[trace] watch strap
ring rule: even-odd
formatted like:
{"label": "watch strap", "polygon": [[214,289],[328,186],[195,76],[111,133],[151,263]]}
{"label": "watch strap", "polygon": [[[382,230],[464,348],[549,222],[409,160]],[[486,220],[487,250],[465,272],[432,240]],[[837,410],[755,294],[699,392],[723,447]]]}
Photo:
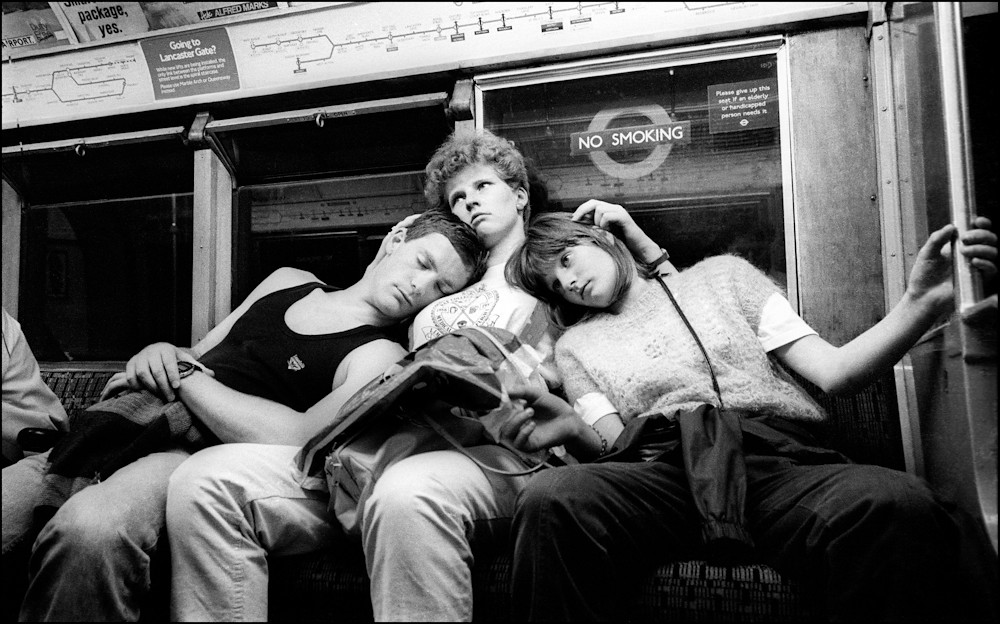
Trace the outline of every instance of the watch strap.
{"label": "watch strap", "polygon": [[668,260],[669,260],[670,256],[668,252],[665,249],[661,248],[662,254],[658,257],[652,261],[647,264],[652,267],[656,267]]}
{"label": "watch strap", "polygon": [[179,378],[182,379],[192,374],[197,371],[204,371],[201,365],[197,363],[185,360],[177,361],[177,366],[179,373]]}

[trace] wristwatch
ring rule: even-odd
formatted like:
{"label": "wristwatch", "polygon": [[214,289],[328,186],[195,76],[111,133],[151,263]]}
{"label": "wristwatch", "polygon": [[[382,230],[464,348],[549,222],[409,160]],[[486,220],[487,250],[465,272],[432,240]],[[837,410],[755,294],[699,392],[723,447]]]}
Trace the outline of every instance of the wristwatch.
{"label": "wristwatch", "polygon": [[203,371],[202,367],[198,364],[184,360],[182,360],[177,362],[177,366],[179,373],[179,377],[181,380],[197,371]]}

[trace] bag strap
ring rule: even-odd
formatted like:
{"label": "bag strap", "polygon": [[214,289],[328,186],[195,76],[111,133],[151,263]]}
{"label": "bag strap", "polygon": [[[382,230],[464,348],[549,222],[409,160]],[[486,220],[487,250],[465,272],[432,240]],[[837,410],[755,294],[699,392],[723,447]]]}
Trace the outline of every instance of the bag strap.
{"label": "bag strap", "polygon": [[[486,464],[474,456],[443,427],[437,420],[424,414],[421,419],[426,423],[460,452],[471,460],[484,470],[503,476],[523,476],[531,474],[546,467],[553,467],[547,462],[552,455],[551,450],[542,462],[532,468],[521,471],[511,471],[495,468]],[[507,446],[498,442],[497,445],[507,448]]]}
{"label": "bag strap", "polygon": [[[549,462],[553,454],[550,450],[546,456],[538,465],[522,471],[498,469],[486,464],[474,456],[458,441],[434,418],[425,414],[421,414],[420,419],[429,426],[456,449],[484,470],[496,474],[504,476],[523,476],[531,474],[547,467],[554,467]],[[507,361],[517,368],[526,376],[531,372],[524,370],[524,362],[519,359],[492,333],[477,325],[472,325],[468,329],[474,330],[488,339],[497,348]],[[496,444],[513,452],[516,456],[521,457],[517,450],[502,442],[497,441]]]}
{"label": "bag strap", "polygon": [[655,277],[665,291],[680,317],[693,337],[704,357],[708,366],[711,377],[714,390],[718,397],[719,401],[719,410],[724,409],[724,405],[721,392],[713,366],[707,352],[700,339],[676,300],[672,292],[660,276],[656,275]]}
{"label": "bag strap", "polygon": [[541,362],[540,360],[536,362],[535,368],[530,368],[527,362],[521,357],[516,355],[507,348],[494,334],[482,327],[477,325],[471,325],[465,329],[473,330],[487,338],[497,349],[503,356],[503,358],[519,371],[523,375],[527,378],[537,367]]}

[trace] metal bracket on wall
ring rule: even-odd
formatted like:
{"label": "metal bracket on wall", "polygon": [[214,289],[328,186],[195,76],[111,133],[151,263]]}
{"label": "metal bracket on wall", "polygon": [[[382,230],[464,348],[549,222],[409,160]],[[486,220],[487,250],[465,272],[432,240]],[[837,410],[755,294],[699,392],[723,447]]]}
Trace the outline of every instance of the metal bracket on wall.
{"label": "metal bracket on wall", "polygon": [[457,81],[446,109],[446,116],[453,122],[473,120],[474,115],[474,93],[472,79],[463,79]]}
{"label": "metal bracket on wall", "polygon": [[187,134],[187,144],[194,149],[211,149],[223,164],[229,174],[232,184],[232,188],[236,189],[236,175],[235,168],[227,152],[222,148],[217,139],[206,127],[212,120],[211,113],[204,111],[197,114]]}

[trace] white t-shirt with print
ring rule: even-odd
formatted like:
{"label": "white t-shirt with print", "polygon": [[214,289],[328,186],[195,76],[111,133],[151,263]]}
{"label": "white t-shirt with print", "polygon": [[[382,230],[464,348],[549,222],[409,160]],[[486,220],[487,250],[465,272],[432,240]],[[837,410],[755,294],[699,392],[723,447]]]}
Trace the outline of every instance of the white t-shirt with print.
{"label": "white t-shirt with print", "polygon": [[[543,364],[538,371],[552,389],[560,384],[554,362],[554,346],[558,331],[549,322],[544,305],[531,295],[510,285],[504,277],[504,263],[488,268],[480,281],[462,291],[439,299],[419,312],[411,325],[409,339],[411,352],[434,338],[471,326],[502,328],[516,335],[522,344],[534,349]],[[495,438],[499,438],[499,426],[506,417],[507,411],[497,410],[495,417],[480,416],[481,421]],[[503,479],[491,473],[486,473],[487,478],[499,488]],[[566,452],[559,446],[551,450],[561,456]]]}
{"label": "white t-shirt with print", "polygon": [[489,268],[480,281],[462,291],[442,298],[427,306],[416,315],[410,329],[410,351],[414,350],[430,340],[469,326],[496,327],[510,331],[518,337],[522,343],[530,345],[546,360],[551,360],[555,337],[543,305],[531,295],[510,285],[504,277],[504,263]]}

